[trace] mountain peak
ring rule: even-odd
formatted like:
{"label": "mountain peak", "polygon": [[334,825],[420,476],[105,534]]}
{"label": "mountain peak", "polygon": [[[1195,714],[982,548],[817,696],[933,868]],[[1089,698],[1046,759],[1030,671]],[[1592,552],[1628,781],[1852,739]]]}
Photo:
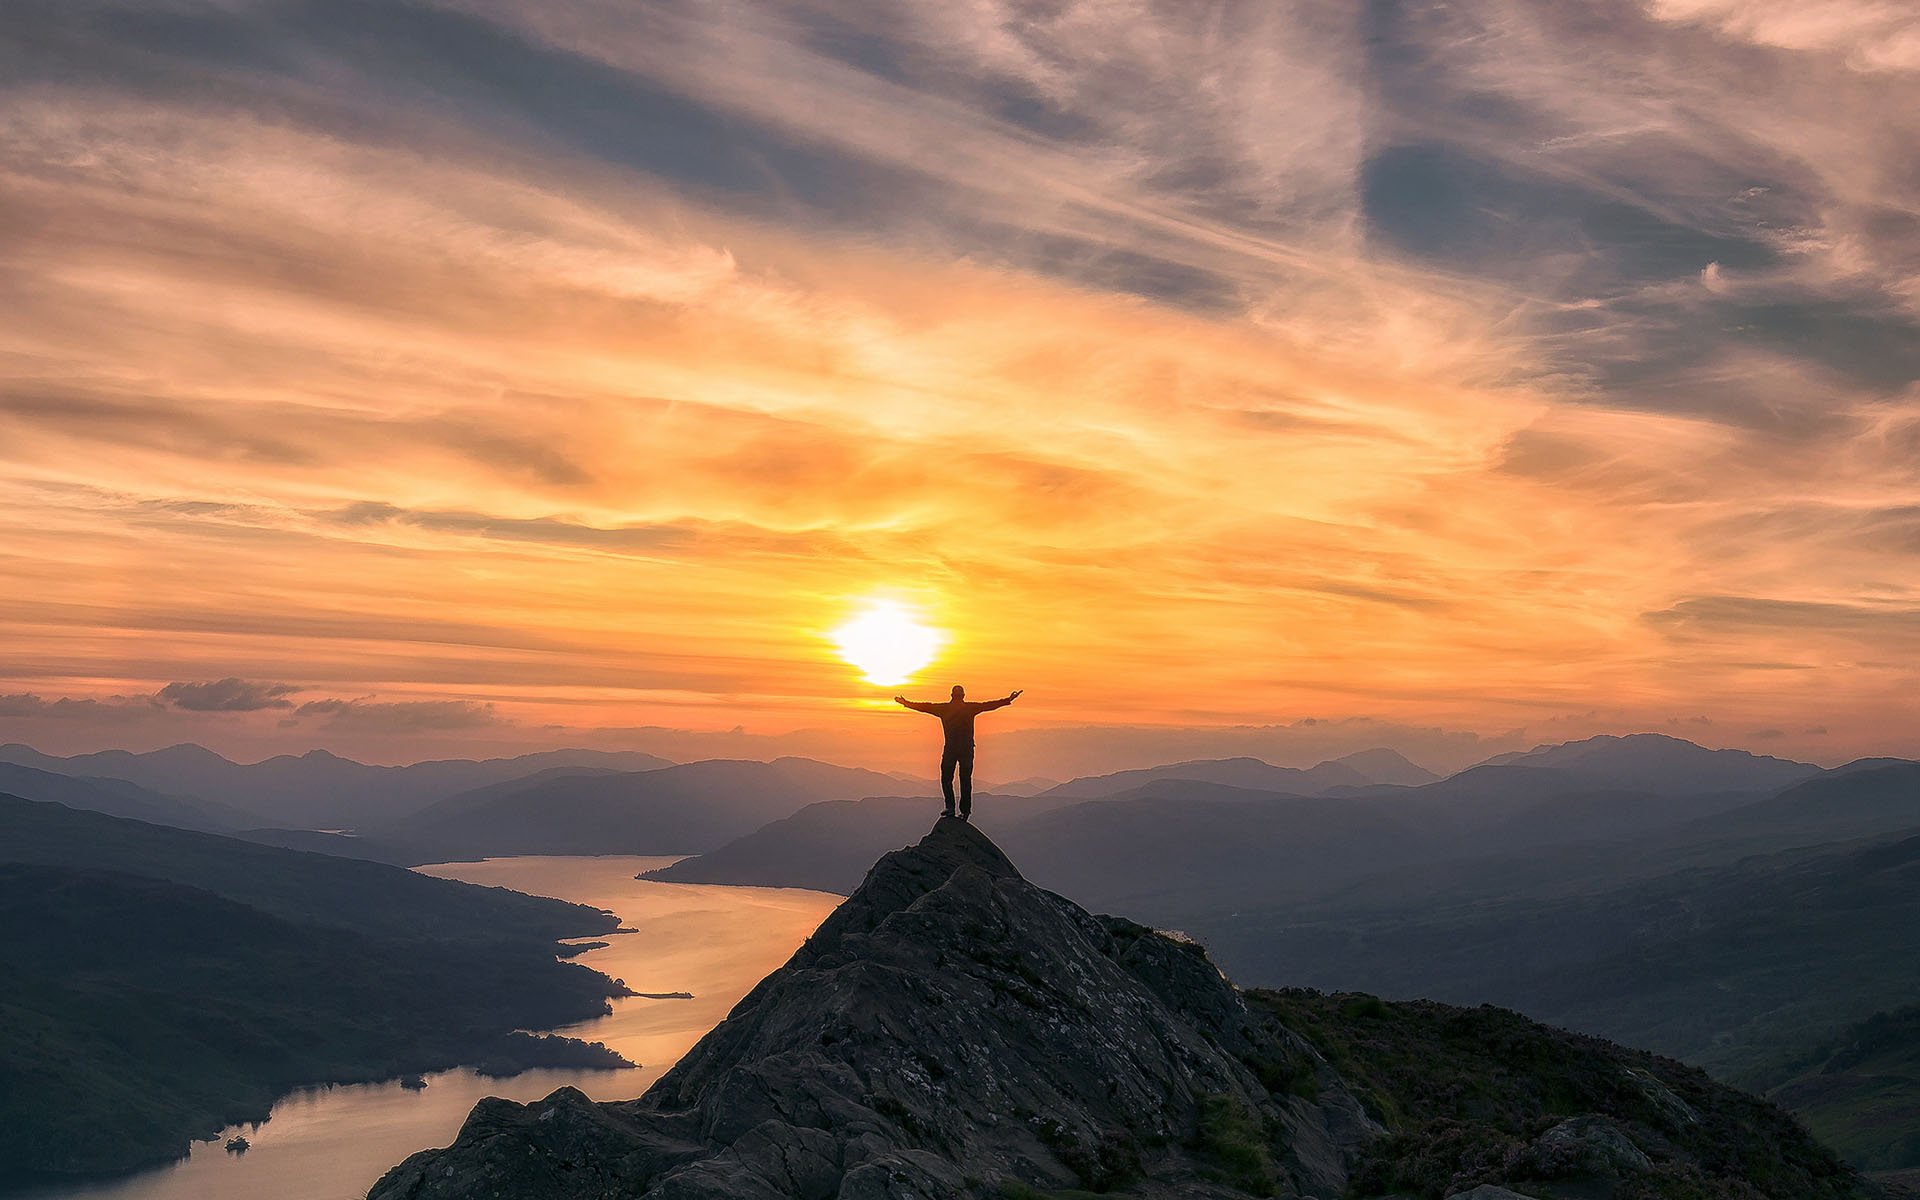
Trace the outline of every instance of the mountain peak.
{"label": "mountain peak", "polygon": [[909,908],[924,897],[971,871],[984,879],[1025,880],[999,847],[973,824],[956,818],[940,817],[931,832],[914,845],[884,854],[873,866],[860,887],[826,919],[797,955],[793,962],[810,961],[843,948],[849,938],[873,931],[890,917]]}
{"label": "mountain peak", "polygon": [[373,1189],[372,1200],[468,1196],[479,1179],[503,1195],[587,1195],[568,1181],[618,1170],[619,1194],[637,1197],[1000,1197],[1003,1183],[1053,1190],[1153,1181],[1145,1195],[1232,1196],[1195,1142],[1211,1112],[1284,1136],[1291,1151],[1273,1179],[1306,1194],[1338,1195],[1353,1146],[1379,1131],[1333,1072],[1309,1052],[1319,1081],[1314,1101],[1276,1099],[1247,1064],[1258,1037],[1245,1002],[1198,947],[1116,918],[1097,917],[1025,880],[988,836],[968,823],[942,818],[918,844],[883,855],[861,886],[804,945],[637,1101],[596,1106],[563,1091],[532,1107],[484,1101],[452,1147],[410,1158]]}
{"label": "mountain peak", "polygon": [[[540,1200],[782,1200],[895,1200],[1097,1192],[1157,1200],[1276,1196],[1331,1197],[1408,1182],[1427,1195],[1557,1171],[1593,1195],[1614,1194],[1623,1171],[1647,1173],[1663,1196],[1723,1162],[1754,1164],[1780,1178],[1766,1200],[1859,1198],[1850,1174],[1799,1135],[1784,1115],[1653,1057],[1538,1027],[1514,1014],[1389,1005],[1371,998],[1239,992],[1195,944],[1116,917],[1097,916],[1029,882],[977,826],[943,818],[917,844],[882,855],[853,894],[800,949],[636,1101],[597,1104],[566,1088],[530,1105],[482,1100],[451,1147],[417,1153],[376,1184],[368,1200],[447,1200],[484,1194]],[[1387,1036],[1411,1039],[1361,1085],[1385,1099],[1369,1110],[1330,1059],[1365,1068]],[[1464,1093],[1451,1066],[1422,1067],[1431,1052],[1488,1054],[1500,1062],[1478,1065],[1462,1112],[1438,1109]],[[1575,1052],[1585,1056],[1577,1076],[1548,1075]],[[1627,1150],[1599,1163],[1588,1144]],[[1684,1097],[1672,1106],[1635,1099],[1642,1094]],[[1714,1120],[1672,1117],[1715,1109]]]}
{"label": "mountain peak", "polygon": [[942,816],[920,843],[884,854],[875,864],[862,886],[850,899],[872,904],[883,896],[910,895],[913,899],[946,881],[963,868],[975,868],[994,878],[1022,878],[1016,867],[986,834],[970,822]]}
{"label": "mountain peak", "polygon": [[1377,784],[1400,786],[1417,786],[1437,781],[1442,776],[1419,765],[1391,748],[1378,747],[1352,753],[1330,760],[1333,763],[1349,767]]}
{"label": "mountain peak", "polygon": [[1588,775],[1598,782],[1661,793],[1776,790],[1821,773],[1815,766],[1738,749],[1712,749],[1667,734],[1644,732],[1624,735],[1604,734],[1576,741],[1539,746],[1524,752],[1512,752],[1488,758],[1481,766],[1521,766],[1561,769]]}
{"label": "mountain peak", "polygon": [[231,765],[231,761],[214,751],[196,743],[178,743],[148,753],[145,757],[152,761],[179,764],[206,765],[210,764]]}

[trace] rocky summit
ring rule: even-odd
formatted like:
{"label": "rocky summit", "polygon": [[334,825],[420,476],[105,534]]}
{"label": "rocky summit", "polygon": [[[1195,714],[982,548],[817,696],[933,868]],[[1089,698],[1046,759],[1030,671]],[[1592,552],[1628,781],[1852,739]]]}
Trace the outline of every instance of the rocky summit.
{"label": "rocky summit", "polygon": [[[1719,1088],[1685,1067],[1584,1039],[1578,1052],[1595,1086],[1527,1073],[1566,1036],[1502,1013],[1499,1080],[1398,1082],[1398,1061],[1371,1061],[1393,1037],[1345,1038],[1346,1002],[1248,998],[1226,981],[1199,946],[1118,918],[1095,916],[1027,881],[978,828],[945,818],[918,845],[886,854],[806,944],[637,1101],[597,1104],[568,1088],[528,1106],[490,1098],[476,1106],[452,1147],[415,1154],[374,1186],[370,1200],[606,1198],[780,1200],[1035,1197],[1092,1191],[1136,1197],[1339,1197],[1383,1192],[1498,1195],[1518,1171],[1572,1178],[1578,1193],[1518,1192],[1591,1196],[1856,1196],[1852,1175],[1786,1123],[1764,1132],[1762,1184],[1728,1177],[1730,1159],[1690,1142]],[[1487,1134],[1468,1134],[1481,1110],[1447,1115],[1436,1142],[1433,1114],[1407,1111],[1429,1087],[1440,1105],[1495,1091]],[[1418,1153],[1422,1172],[1399,1170],[1401,1153]],[[1352,1085],[1334,1060],[1367,1075]],[[1432,1037],[1416,1022],[1398,1036]]]}

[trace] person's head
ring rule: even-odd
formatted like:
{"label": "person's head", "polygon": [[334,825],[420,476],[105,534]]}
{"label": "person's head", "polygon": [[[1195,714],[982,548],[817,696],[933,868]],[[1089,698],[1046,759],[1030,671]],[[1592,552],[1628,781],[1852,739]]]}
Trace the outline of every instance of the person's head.
{"label": "person's head", "polygon": [[963,699],[965,694],[963,686],[956,684],[951,688],[951,698],[956,701]]}

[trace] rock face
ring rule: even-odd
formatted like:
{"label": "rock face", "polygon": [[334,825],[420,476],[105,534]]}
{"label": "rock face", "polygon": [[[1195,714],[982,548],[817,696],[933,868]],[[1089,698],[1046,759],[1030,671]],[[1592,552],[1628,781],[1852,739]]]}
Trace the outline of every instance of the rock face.
{"label": "rock face", "polygon": [[1414,1196],[1506,1200],[1541,1195],[1683,1200],[1864,1200],[1858,1178],[1775,1109],[1668,1060],[1540,1026],[1510,1012],[1301,991],[1240,993],[1197,946],[1117,918],[1096,916],[1026,881],[978,829],[947,818],[916,846],[887,854],[806,944],[637,1101],[599,1105],[566,1088],[533,1105],[481,1101],[451,1148],[414,1155],[375,1186],[370,1200],[936,1200],[1034,1200],[1093,1191],[1138,1198]]}
{"label": "rock face", "polygon": [[1242,1196],[1248,1183],[1267,1193],[1334,1198],[1343,1191],[1351,1153],[1380,1132],[1333,1072],[1299,1041],[1286,1046],[1292,1061],[1312,1062],[1312,1097],[1272,1094],[1254,1070],[1284,1033],[1260,1024],[1200,949],[1117,918],[1099,918],[1027,882],[977,828],[944,818],[919,845],[884,856],[861,887],[794,956],[638,1101],[596,1105],[568,1088],[527,1107],[493,1099],[477,1105],[453,1147],[413,1156],[374,1187],[373,1200],[451,1197],[829,1198],[1004,1196],[1011,1187],[1124,1189],[1134,1196]]}

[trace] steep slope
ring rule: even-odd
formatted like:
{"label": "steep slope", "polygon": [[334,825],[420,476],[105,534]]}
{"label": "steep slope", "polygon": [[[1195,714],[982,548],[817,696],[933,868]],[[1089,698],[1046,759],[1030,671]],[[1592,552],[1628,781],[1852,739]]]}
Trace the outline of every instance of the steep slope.
{"label": "steep slope", "polygon": [[[768,977],[639,1100],[597,1105],[566,1088],[531,1106],[483,1100],[450,1148],[414,1155],[375,1186],[369,1200],[421,1200],[495,1194],[524,1200],[774,1198],[1032,1197],[1078,1188],[1136,1197],[1373,1196],[1418,1173],[1465,1187],[1534,1176],[1570,1180],[1588,1195],[1694,1196],[1835,1200],[1862,1195],[1854,1176],[1773,1110],[1671,1062],[1550,1031],[1503,1013],[1495,1039],[1465,1034],[1479,1079],[1453,1073],[1470,1054],[1438,1035],[1477,1015],[1433,1008],[1394,1046],[1324,1028],[1299,1036],[1304,1001],[1242,996],[1197,947],[1119,918],[1097,917],[1027,882],[975,827],[944,819],[916,846],[888,854],[788,964]],[[1448,1057],[1425,1077],[1416,1077],[1424,1038]],[[1328,1058],[1342,1055],[1361,1077],[1366,1104]],[[1445,1136],[1468,1118],[1479,1122],[1474,1139]],[[1515,1153],[1490,1159],[1476,1152],[1494,1139]],[[1578,1078],[1565,1065],[1568,1045],[1578,1042]]]}
{"label": "steep slope", "polygon": [[0,795],[0,862],[124,872],[198,888],[290,921],[338,926],[380,936],[522,941],[538,944],[611,930],[617,922],[607,913],[580,905],[428,877],[396,867],[272,847]]}
{"label": "steep slope", "polygon": [[231,832],[258,823],[258,818],[232,806],[165,795],[122,780],[100,777],[76,777],[0,761],[0,793],[157,824],[208,832]]}
{"label": "steep slope", "polygon": [[1565,769],[1582,774],[1605,786],[1653,792],[1704,792],[1771,791],[1817,775],[1820,767],[1736,749],[1713,750],[1667,735],[1644,733],[1622,736],[1608,735],[1495,756],[1482,765],[1513,765]]}
{"label": "steep slope", "polygon": [[1781,1065],[1775,1072],[1788,1078],[1767,1091],[1770,1098],[1796,1112],[1816,1134],[1858,1167],[1877,1170],[1920,1170],[1920,1004],[1878,1014],[1840,1031],[1814,1050]]}
{"label": "steep slope", "polygon": [[879,773],[785,757],[771,762],[712,760],[641,772],[591,776],[564,776],[447,799],[412,816],[368,830],[375,840],[414,848],[421,862],[505,854],[689,854],[712,849],[821,800],[897,792],[900,780]]}
{"label": "steep slope", "polygon": [[[891,796],[819,802],[702,855],[686,857],[671,865],[645,873],[644,878],[669,882],[692,882],[804,888],[848,895],[858,884],[875,860],[887,851],[913,842],[925,829],[939,803],[925,798]],[[975,797],[982,813],[991,803],[991,797]]]}

